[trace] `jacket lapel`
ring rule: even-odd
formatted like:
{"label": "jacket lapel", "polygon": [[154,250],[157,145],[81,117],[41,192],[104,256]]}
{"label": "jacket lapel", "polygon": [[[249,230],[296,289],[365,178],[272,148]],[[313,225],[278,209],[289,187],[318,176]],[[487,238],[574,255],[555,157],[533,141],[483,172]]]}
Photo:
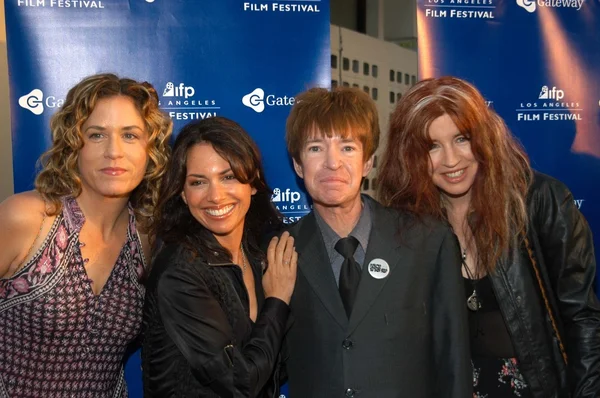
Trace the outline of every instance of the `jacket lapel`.
{"label": "jacket lapel", "polygon": [[[371,210],[372,224],[365,260],[363,264],[361,278],[355,303],[350,318],[348,326],[348,333],[352,333],[373,305],[380,292],[395,271],[401,258],[401,249],[399,248],[398,227],[398,217],[390,217],[390,213],[385,210],[380,204],[368,198],[363,198],[369,201]],[[377,279],[372,276],[368,270],[370,262],[375,259],[382,259],[386,261],[390,268],[387,278]]]}
{"label": "jacket lapel", "polygon": [[296,242],[296,250],[299,255],[298,266],[310,285],[325,307],[342,328],[346,328],[348,324],[348,320],[345,311],[330,264],[330,261],[319,229],[314,215],[312,212],[301,220],[298,232],[295,236]]}

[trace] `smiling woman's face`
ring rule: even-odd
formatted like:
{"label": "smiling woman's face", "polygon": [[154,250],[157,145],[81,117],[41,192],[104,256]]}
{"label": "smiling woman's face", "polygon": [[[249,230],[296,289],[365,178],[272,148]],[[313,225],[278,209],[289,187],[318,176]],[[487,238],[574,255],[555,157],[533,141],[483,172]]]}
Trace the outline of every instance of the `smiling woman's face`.
{"label": "smiling woman's face", "polygon": [[433,182],[448,199],[470,197],[471,191],[478,169],[478,164],[471,149],[470,139],[460,132],[448,114],[444,114],[433,121],[429,128],[429,134],[433,144],[429,152],[430,160],[430,172]]}
{"label": "smiling woman's face", "polygon": [[187,172],[183,190],[182,197],[194,218],[215,235],[218,241],[222,243],[224,238],[242,239],[245,217],[249,209],[252,195],[256,194],[256,189],[249,184],[244,184],[237,180],[228,161],[221,157],[209,143],[202,143],[193,146],[188,150],[186,166]]}

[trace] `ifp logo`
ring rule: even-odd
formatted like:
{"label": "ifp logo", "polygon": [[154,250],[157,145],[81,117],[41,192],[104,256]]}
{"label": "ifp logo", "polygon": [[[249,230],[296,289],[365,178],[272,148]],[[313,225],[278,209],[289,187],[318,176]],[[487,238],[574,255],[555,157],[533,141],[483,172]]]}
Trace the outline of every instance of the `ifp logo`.
{"label": "ifp logo", "polygon": [[174,85],[173,82],[168,82],[165,87],[163,93],[163,97],[183,97],[187,99],[194,96],[195,90],[193,86],[187,86],[183,83],[181,83],[177,86]]}
{"label": "ifp logo", "polygon": [[243,96],[242,100],[242,104],[252,109],[258,113],[262,113],[265,109],[266,106],[270,107],[275,106],[290,106],[294,105],[295,99],[292,95],[291,97],[285,96],[279,96],[272,94],[265,95],[265,91],[261,88],[257,88],[249,93]]}
{"label": "ifp logo", "polygon": [[542,87],[539,95],[539,99],[550,99],[559,101],[563,99],[565,94],[563,90],[559,89],[556,88],[558,87],[553,87],[552,89],[548,89],[550,88],[546,85]]}
{"label": "ifp logo", "polygon": [[271,200],[275,203],[283,202],[287,202],[294,203],[299,201],[301,197],[300,192],[295,191],[291,191],[289,188],[282,192],[280,188],[274,188]]}
{"label": "ifp logo", "polygon": [[18,102],[21,107],[30,111],[35,115],[39,115],[43,113],[44,109],[43,96],[43,92],[39,89],[34,89],[29,93],[20,97]]}

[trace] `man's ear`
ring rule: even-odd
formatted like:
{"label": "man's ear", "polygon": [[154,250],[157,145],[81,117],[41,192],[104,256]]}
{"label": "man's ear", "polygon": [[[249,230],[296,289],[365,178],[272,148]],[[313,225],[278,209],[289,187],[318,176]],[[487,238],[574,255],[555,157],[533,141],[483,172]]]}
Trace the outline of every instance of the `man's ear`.
{"label": "man's ear", "polygon": [[372,155],[363,165],[363,168],[362,177],[366,177],[372,169],[373,168],[374,156],[376,155]]}
{"label": "man's ear", "polygon": [[303,170],[302,165],[297,162],[296,159],[293,159],[294,170],[299,177],[303,179]]}

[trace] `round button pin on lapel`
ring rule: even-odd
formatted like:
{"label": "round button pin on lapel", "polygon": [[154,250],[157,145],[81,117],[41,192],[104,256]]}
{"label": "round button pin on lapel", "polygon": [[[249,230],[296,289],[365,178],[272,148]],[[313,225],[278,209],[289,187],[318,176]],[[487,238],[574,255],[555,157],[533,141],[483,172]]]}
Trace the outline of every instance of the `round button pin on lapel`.
{"label": "round button pin on lapel", "polygon": [[390,269],[389,265],[385,260],[378,258],[372,260],[368,265],[368,271],[371,276],[376,279],[383,279],[387,277],[390,273]]}

